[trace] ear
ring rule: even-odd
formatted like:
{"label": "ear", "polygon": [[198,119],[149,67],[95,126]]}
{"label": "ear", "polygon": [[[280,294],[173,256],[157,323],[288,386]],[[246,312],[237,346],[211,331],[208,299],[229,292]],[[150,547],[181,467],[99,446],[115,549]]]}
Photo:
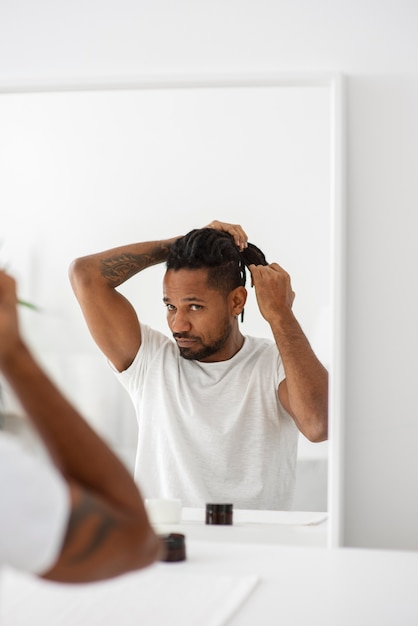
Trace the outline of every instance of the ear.
{"label": "ear", "polygon": [[240,315],[245,305],[247,298],[247,291],[244,286],[239,286],[230,292],[229,296],[231,309],[231,314],[235,316]]}

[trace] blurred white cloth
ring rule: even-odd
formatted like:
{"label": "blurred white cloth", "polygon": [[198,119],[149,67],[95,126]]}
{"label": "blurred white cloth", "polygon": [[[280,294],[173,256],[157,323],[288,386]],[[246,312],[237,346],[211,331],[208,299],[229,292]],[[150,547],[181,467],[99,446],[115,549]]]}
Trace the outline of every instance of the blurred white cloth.
{"label": "blurred white cloth", "polygon": [[25,449],[18,438],[5,432],[0,432],[0,567],[7,565],[31,572],[45,572],[54,564],[60,551],[66,531],[70,510],[69,491],[63,479],[51,462],[36,457]]}
{"label": "blurred white cloth", "polygon": [[183,563],[159,563],[137,573],[126,575],[106,582],[83,585],[67,585],[52,583],[9,571],[4,578],[0,594],[0,626],[26,626],[30,623],[57,626],[114,626],[118,624],[125,626],[170,626],[174,624],[184,626],[221,626],[227,623],[257,584],[257,577],[252,575],[242,575],[187,573],[187,561]]}

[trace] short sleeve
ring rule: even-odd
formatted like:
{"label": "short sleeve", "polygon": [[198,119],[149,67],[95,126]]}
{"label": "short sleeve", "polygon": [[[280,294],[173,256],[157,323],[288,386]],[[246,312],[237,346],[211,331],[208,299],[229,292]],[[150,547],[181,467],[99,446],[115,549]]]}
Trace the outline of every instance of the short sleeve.
{"label": "short sleeve", "polygon": [[70,509],[70,498],[68,488],[61,476],[49,462],[29,453],[14,436],[0,432],[0,564],[39,574],[48,571],[56,561],[62,545],[67,527]]}
{"label": "short sleeve", "polygon": [[[122,385],[128,392],[132,396],[137,393],[138,389],[141,389],[150,364],[158,351],[168,346],[173,347],[174,343],[164,334],[141,323],[141,327],[142,343],[132,363],[126,370],[119,372],[112,366],[113,371],[116,377]],[[177,346],[174,348],[177,350]]]}

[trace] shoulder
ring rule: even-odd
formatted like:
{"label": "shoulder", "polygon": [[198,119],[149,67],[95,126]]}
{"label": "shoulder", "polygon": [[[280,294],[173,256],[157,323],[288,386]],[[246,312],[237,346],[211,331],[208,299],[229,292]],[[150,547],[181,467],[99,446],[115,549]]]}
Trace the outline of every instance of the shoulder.
{"label": "shoulder", "polygon": [[285,376],[281,356],[276,344],[272,339],[264,337],[245,336],[245,341],[242,350],[242,354],[240,358],[246,366],[263,372],[267,371],[276,372],[277,378],[276,382],[277,386]]}
{"label": "shoulder", "polygon": [[142,341],[140,351],[144,345],[152,347],[153,346],[158,347],[167,343],[172,343],[169,337],[161,331],[157,330],[146,324],[140,323]]}
{"label": "shoulder", "polygon": [[159,355],[164,355],[167,359],[171,355],[178,357],[178,352],[177,347],[172,339],[162,332],[147,325],[141,324],[141,328],[142,342],[134,361],[132,365],[139,362],[147,362],[154,359]]}
{"label": "shoulder", "polygon": [[276,359],[280,356],[275,342],[271,339],[264,337],[259,337],[246,335],[242,351],[244,355],[246,355],[254,357],[255,355],[264,356],[270,355],[271,357]]}
{"label": "shoulder", "polygon": [[146,325],[141,323],[141,334],[142,338],[141,345],[131,365],[126,369],[120,372],[113,370],[116,376],[123,385],[131,393],[135,392],[142,384],[151,369],[157,372],[161,371],[161,364],[167,365],[169,362],[171,365],[174,359],[178,360],[178,351],[176,346],[172,340],[165,334]]}
{"label": "shoulder", "polygon": [[266,348],[268,347],[275,346],[275,343],[272,338],[254,336],[250,335],[245,335],[245,343],[252,345]]}

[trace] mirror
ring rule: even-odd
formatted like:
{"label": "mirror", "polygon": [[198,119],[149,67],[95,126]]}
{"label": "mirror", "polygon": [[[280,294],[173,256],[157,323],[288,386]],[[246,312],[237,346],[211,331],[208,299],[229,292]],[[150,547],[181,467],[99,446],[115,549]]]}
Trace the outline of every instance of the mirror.
{"label": "mirror", "polygon": [[[2,186],[0,196],[3,212],[0,257],[18,278],[21,297],[38,304],[42,312],[21,311],[22,322],[29,341],[43,364],[61,387],[131,467],[136,449],[136,423],[130,400],[114,378],[88,332],[67,278],[68,265],[74,257],[136,240],[155,239],[183,234],[214,219],[243,224],[250,240],[264,251],[268,260],[277,262],[290,272],[296,296],[294,311],[319,358],[335,375],[334,339],[338,330],[335,306],[340,267],[340,142],[339,77],[278,77],[268,80],[159,81],[89,86],[53,85],[38,87],[3,88],[0,104]],[[167,333],[162,296],[163,266],[151,268],[122,288],[137,307],[142,320]],[[305,462],[305,475],[297,485],[315,475],[315,464],[321,467],[317,498],[322,498],[322,506],[303,500],[316,490],[311,485],[298,495],[297,509],[325,510],[327,494],[323,470],[327,466],[328,444],[310,444],[301,436],[299,451],[300,468]],[[270,337],[271,331],[260,315],[251,289],[241,332]],[[146,301],[137,294],[148,293]]]}

